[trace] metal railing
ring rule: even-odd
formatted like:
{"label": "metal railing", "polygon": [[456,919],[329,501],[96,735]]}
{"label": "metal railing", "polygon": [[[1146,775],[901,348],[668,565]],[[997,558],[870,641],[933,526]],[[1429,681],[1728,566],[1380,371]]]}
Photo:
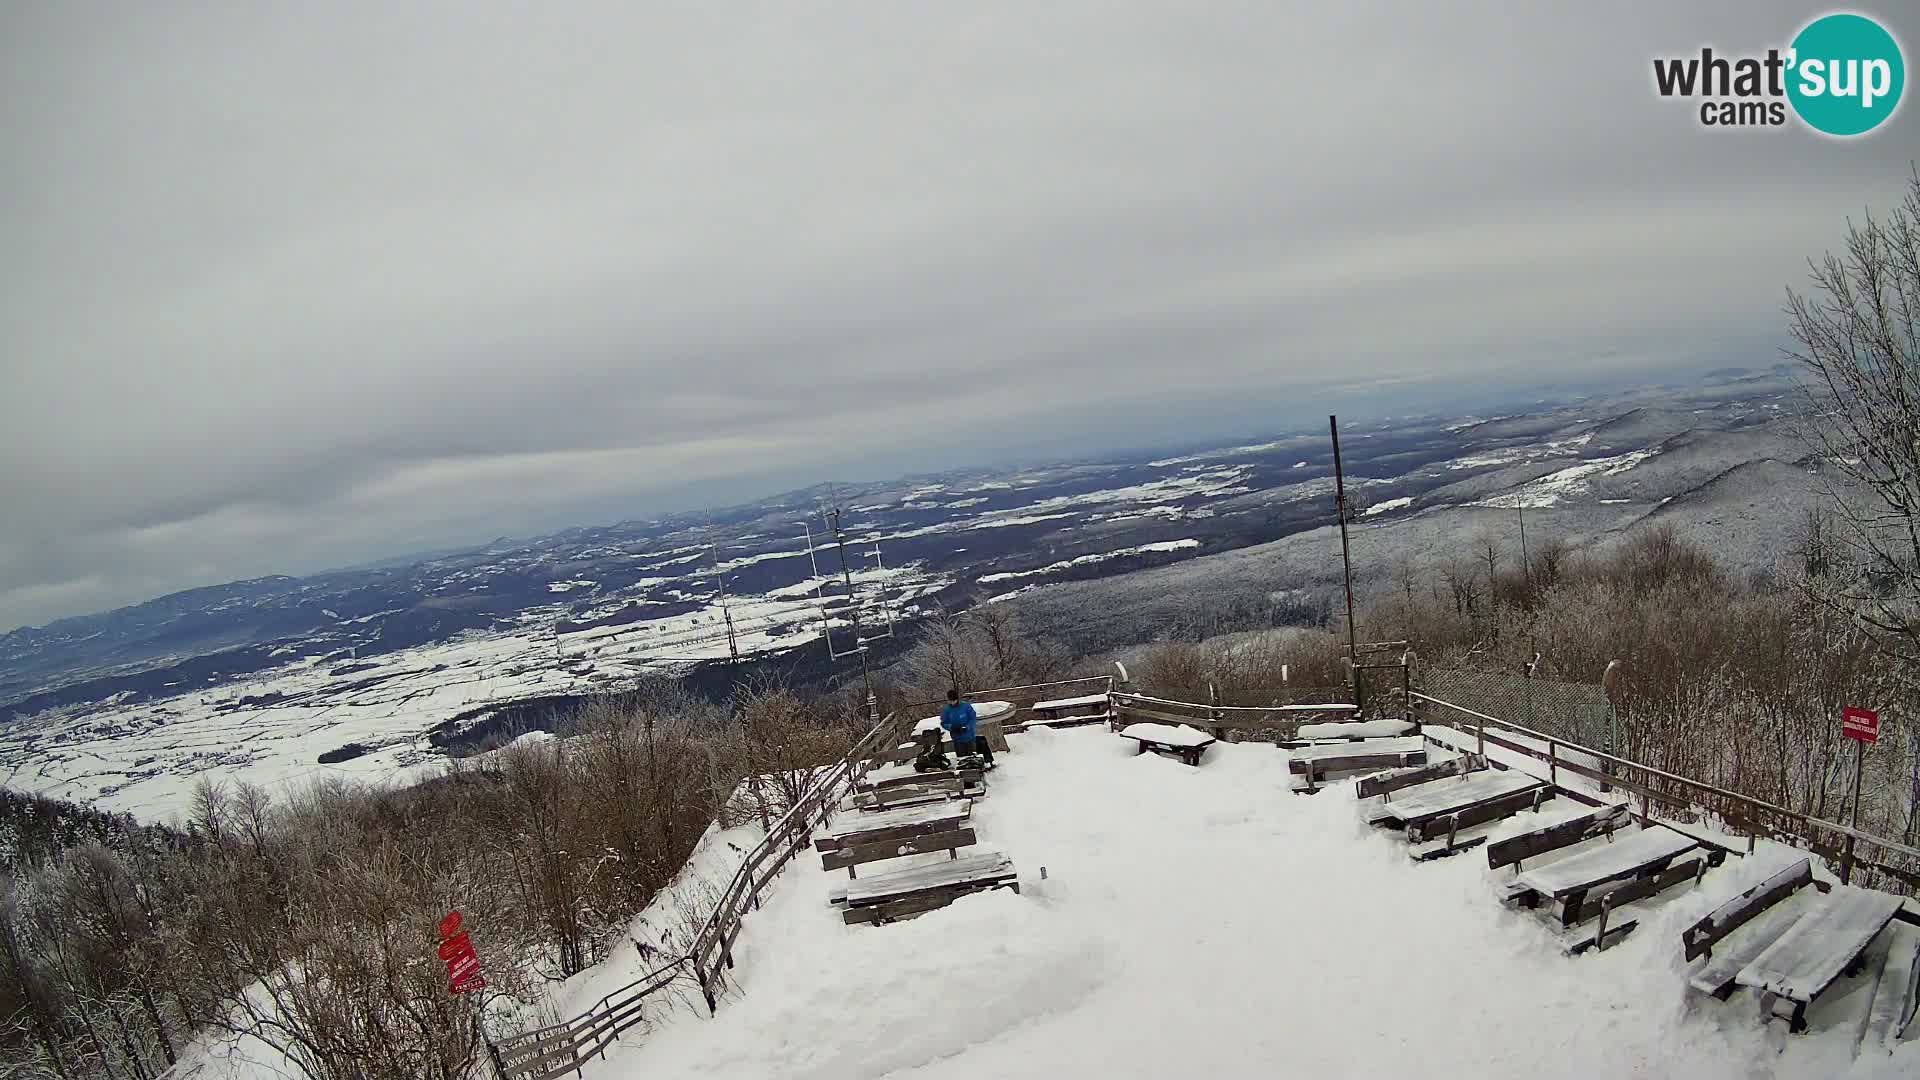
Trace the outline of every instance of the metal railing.
{"label": "metal railing", "polygon": [[[830,818],[844,790],[853,787],[877,752],[905,738],[920,709],[944,702],[914,702],[897,707],[860,738],[841,759],[817,771],[807,792],[767,829],[764,839],[744,857],[686,954],[603,996],[596,1004],[568,1021],[519,1033],[497,1043],[506,1080],[553,1080],[571,1073],[584,1077],[584,1063],[597,1055],[602,1058],[618,1036],[644,1020],[648,1001],[677,984],[696,984],[711,1014],[716,1013],[726,971],[734,966],[732,952],[746,915],[759,908],[764,889],[808,844],[814,825]],[[1112,675],[983,690],[970,696],[1039,700],[1064,688],[1098,683],[1111,693]]]}
{"label": "metal railing", "polygon": [[[1850,883],[1857,868],[1878,876],[1882,887],[1897,882],[1908,893],[1920,893],[1920,849],[1834,821],[1829,821],[1603,751],[1414,690],[1413,699],[1470,718],[1480,757],[1488,744],[1549,763],[1549,782],[1556,783],[1562,770],[1597,781],[1603,790],[1617,789],[1640,797],[1642,818],[1651,818],[1654,802],[1694,814],[1708,814],[1749,838],[1783,839],[1838,863],[1841,880]],[[1505,737],[1502,732],[1544,743],[1545,749]],[[1877,858],[1862,856],[1861,846],[1879,854]]]}

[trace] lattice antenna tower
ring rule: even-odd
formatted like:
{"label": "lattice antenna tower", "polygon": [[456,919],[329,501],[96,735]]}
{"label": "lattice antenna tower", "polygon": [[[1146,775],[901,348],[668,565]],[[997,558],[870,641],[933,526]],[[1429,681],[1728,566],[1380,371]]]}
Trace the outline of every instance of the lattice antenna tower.
{"label": "lattice antenna tower", "polygon": [[[832,622],[827,611],[826,576],[820,573],[810,522],[805,524],[810,564],[813,571],[822,636],[827,646],[830,659],[837,661],[849,655],[856,656],[860,662],[870,718],[877,723],[878,715],[877,697],[874,693],[868,656],[868,643],[894,637],[896,623],[892,612],[886,601],[884,585],[878,590],[879,600],[878,607],[886,627],[885,631],[869,634],[862,616],[866,601],[854,581],[847,551],[847,537],[842,524],[842,509],[836,504],[830,510],[823,506],[821,511],[826,535],[831,536],[838,555],[841,584],[847,604],[847,615],[853,634],[853,641],[850,647],[834,639]],[[874,558],[877,568],[884,571],[884,564],[876,537],[873,550],[864,554]]]}
{"label": "lattice antenna tower", "polygon": [[710,575],[715,588],[725,625],[730,661],[736,662],[741,659],[736,628],[727,595],[724,577],[719,564],[711,514],[709,512],[707,528],[708,552],[710,563]]}

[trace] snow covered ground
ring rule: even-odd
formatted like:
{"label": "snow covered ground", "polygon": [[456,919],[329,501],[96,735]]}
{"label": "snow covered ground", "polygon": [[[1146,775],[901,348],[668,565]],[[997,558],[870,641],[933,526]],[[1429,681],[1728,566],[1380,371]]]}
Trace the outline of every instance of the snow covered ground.
{"label": "snow covered ground", "polygon": [[[647,1076],[877,1078],[1267,1076],[1362,1077],[1909,1077],[1920,1074],[1920,1044],[1906,1043],[1896,1057],[1852,1060],[1864,989],[1852,979],[1810,1012],[1811,1033],[1789,1038],[1778,1024],[1763,1029],[1745,993],[1719,1004],[1687,990],[1679,930],[1795,853],[1767,846],[1639,909],[1640,929],[1608,952],[1568,959],[1552,931],[1531,914],[1503,909],[1479,853],[1415,866],[1396,837],[1362,826],[1347,784],[1308,798],[1288,794],[1285,754],[1256,744],[1217,746],[1198,770],[1149,754],[1097,727],[1017,735],[972,819],[983,843],[1017,859],[1023,891],[980,894],[913,921],[879,928],[845,926],[825,897],[844,877],[803,856],[748,921],[736,952],[738,984],[713,1020],[683,1008],[587,1070],[588,1080]],[[587,973],[572,997],[625,973]]]}

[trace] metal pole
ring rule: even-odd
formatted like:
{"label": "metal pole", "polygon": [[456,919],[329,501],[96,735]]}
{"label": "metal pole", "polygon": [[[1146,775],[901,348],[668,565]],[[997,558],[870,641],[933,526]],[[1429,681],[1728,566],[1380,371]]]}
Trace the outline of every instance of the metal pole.
{"label": "metal pole", "polygon": [[1365,703],[1361,698],[1360,678],[1358,674],[1357,637],[1354,614],[1349,541],[1347,525],[1348,506],[1344,488],[1344,475],[1337,428],[1337,416],[1331,414],[1329,418],[1336,477],[1336,505],[1342,548],[1343,576],[1349,645],[1348,659],[1351,683],[1356,705],[1364,707]]}
{"label": "metal pole", "polygon": [[1853,784],[1852,807],[1851,816],[1849,826],[1857,830],[1860,805],[1861,786],[1863,766],[1863,755],[1864,743],[1856,739],[1854,743],[1856,750],[1856,766]]}

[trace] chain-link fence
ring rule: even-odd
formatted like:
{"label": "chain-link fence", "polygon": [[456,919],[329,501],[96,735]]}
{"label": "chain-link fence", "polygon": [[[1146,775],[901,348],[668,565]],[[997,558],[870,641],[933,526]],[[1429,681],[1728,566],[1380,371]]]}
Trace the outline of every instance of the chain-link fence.
{"label": "chain-link fence", "polygon": [[[1577,744],[1616,753],[1614,717],[1609,703],[1600,685],[1559,682],[1512,674],[1459,669],[1429,668],[1415,670],[1416,688],[1429,695],[1495,717],[1499,717]],[[1434,722],[1445,722],[1444,718],[1433,717]]]}

